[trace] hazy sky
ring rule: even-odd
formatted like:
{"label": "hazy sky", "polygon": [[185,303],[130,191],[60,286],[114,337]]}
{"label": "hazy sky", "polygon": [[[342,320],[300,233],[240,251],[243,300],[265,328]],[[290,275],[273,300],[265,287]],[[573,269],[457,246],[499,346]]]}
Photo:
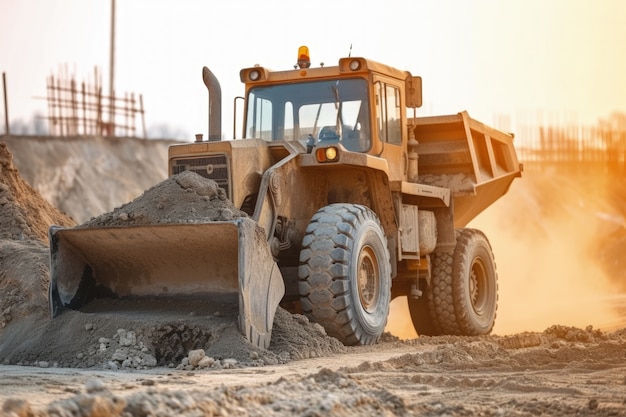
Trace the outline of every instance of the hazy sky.
{"label": "hazy sky", "polygon": [[[540,112],[548,119],[572,119],[582,123],[591,123],[615,110],[626,111],[626,1],[618,0],[384,0],[320,0],[313,2],[279,1],[117,0],[115,85],[117,93],[143,94],[147,125],[166,123],[191,135],[207,131],[207,93],[201,79],[202,65],[211,68],[221,82],[224,108],[223,125],[225,136],[232,137],[232,98],[243,93],[238,70],[257,64],[278,70],[293,68],[299,45],[309,45],[313,64],[334,65],[352,49],[352,55],[370,58],[424,77],[424,107],[419,114],[444,114],[467,110],[474,117],[491,124],[496,114],[512,114],[513,121]],[[0,0],[0,71],[7,74],[10,119],[29,120],[36,111],[47,116],[45,97],[47,77],[66,65],[79,81],[91,81],[96,65],[103,71],[104,91],[108,91],[110,18],[111,0]],[[0,103],[0,132],[4,132],[4,108]]]}

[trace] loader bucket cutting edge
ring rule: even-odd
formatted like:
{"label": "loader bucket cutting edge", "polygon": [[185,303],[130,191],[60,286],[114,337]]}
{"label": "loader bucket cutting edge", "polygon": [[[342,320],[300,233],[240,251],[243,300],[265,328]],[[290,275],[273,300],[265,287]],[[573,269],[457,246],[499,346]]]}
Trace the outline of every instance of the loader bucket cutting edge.
{"label": "loader bucket cutting edge", "polygon": [[98,228],[63,228],[52,226],[49,231],[50,245],[50,275],[49,302],[51,317],[55,317],[65,309],[79,309],[95,298],[134,298],[145,297],[176,298],[190,297],[209,301],[238,302],[240,330],[252,344],[265,348],[269,346],[273,321],[276,309],[284,294],[282,275],[273,259],[263,230],[251,219],[243,218],[238,220],[197,224],[177,224]]}

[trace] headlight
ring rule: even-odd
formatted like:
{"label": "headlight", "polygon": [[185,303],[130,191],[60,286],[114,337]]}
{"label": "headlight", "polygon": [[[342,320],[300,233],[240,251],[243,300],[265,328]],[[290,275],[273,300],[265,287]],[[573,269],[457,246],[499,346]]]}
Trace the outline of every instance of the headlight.
{"label": "headlight", "polygon": [[336,162],[339,156],[338,149],[332,145],[331,147],[319,148],[316,151],[316,157],[317,161],[321,163],[330,162]]}

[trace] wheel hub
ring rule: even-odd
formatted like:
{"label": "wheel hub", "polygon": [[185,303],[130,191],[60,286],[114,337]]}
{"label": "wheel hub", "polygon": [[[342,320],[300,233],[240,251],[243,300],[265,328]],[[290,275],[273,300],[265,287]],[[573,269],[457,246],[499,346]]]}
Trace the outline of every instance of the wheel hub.
{"label": "wheel hub", "polygon": [[359,297],[361,304],[366,311],[371,311],[376,305],[379,294],[379,271],[376,257],[371,247],[364,247],[359,254],[359,258],[357,275]]}
{"label": "wheel hub", "polygon": [[486,271],[481,261],[477,260],[472,264],[472,266],[469,278],[469,288],[471,304],[475,311],[480,314],[484,309],[486,293],[487,289],[485,288],[486,284]]}

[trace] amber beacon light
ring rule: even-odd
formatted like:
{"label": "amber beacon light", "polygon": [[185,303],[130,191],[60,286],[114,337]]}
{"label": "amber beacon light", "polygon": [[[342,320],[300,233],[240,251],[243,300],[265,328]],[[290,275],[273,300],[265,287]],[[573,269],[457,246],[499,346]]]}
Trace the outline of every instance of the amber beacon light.
{"label": "amber beacon light", "polygon": [[298,50],[298,59],[297,64],[299,68],[309,68],[311,64],[310,59],[309,50],[307,46],[300,46]]}

